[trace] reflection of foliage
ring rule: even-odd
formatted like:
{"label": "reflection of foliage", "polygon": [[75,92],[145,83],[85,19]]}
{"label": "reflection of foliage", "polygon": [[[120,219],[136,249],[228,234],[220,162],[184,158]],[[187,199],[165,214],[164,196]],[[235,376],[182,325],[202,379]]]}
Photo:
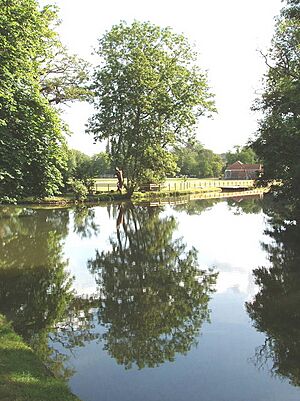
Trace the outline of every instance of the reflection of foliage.
{"label": "reflection of foliage", "polygon": [[81,316],[81,308],[87,321],[81,324],[76,332],[73,326],[68,337],[70,347],[80,344],[79,336],[86,338],[86,331],[89,326],[89,316],[79,301],[75,299],[71,289],[72,279],[66,271],[67,261],[63,260],[62,247],[62,242],[67,233],[67,227],[69,219],[69,211],[65,209],[39,210],[16,208],[7,208],[2,210],[0,222],[0,235],[2,239],[0,246],[1,261],[0,266],[0,312],[6,315],[12,322],[15,330],[22,335],[25,340],[31,344],[35,351],[46,364],[50,367],[54,374],[68,376],[71,372],[62,367],[67,357],[48,346],[48,333],[58,327],[58,322],[62,322],[57,329],[58,337],[62,332],[66,314]]}
{"label": "reflection of foliage", "polygon": [[74,232],[79,235],[83,238],[90,238],[93,234],[97,234],[99,230],[99,226],[95,223],[95,211],[93,208],[89,208],[85,206],[79,206],[74,209]]}
{"label": "reflection of foliage", "polygon": [[262,210],[262,197],[261,199],[259,195],[255,195],[253,196],[230,198],[227,199],[227,202],[230,208],[234,210],[234,214],[240,215],[241,214],[257,214],[261,212]]}
{"label": "reflection of foliage", "polygon": [[96,280],[101,290],[100,295],[99,320],[108,329],[104,336],[105,348],[120,364],[124,364],[126,368],[131,368],[135,363],[139,368],[156,366],[167,360],[174,360],[176,352],[185,353],[191,348],[203,322],[209,318],[208,301],[216,276],[210,272],[205,272],[198,269],[196,249],[187,251],[182,239],[173,239],[173,233],[177,225],[175,219],[171,217],[160,218],[157,209],[137,207],[125,207],[121,205],[118,218],[117,238],[111,238],[112,249],[107,252],[97,252],[95,259],[89,261],[89,270],[98,275]]}
{"label": "reflection of foliage", "polygon": [[213,207],[218,201],[219,200],[213,199],[208,199],[204,200],[198,200],[188,201],[187,203],[174,206],[174,210],[179,211],[183,211],[190,215],[200,214],[206,210],[207,210]]}
{"label": "reflection of foliage", "polygon": [[247,310],[255,325],[258,330],[266,333],[267,337],[264,345],[258,349],[256,355],[257,363],[262,365],[269,360],[273,361],[272,372],[280,376],[288,378],[292,384],[299,386],[300,382],[300,273],[299,269],[300,263],[300,232],[299,227],[295,220],[285,218],[280,220],[278,212],[272,211],[272,227],[268,232],[273,240],[271,244],[264,244],[264,248],[268,252],[271,268],[261,267],[254,271],[255,279],[260,289],[253,301],[246,304]]}

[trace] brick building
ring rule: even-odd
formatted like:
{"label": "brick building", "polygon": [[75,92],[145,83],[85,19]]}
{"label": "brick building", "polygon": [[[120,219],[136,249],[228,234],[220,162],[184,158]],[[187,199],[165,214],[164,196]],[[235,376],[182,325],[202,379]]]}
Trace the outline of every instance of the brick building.
{"label": "brick building", "polygon": [[263,172],[263,168],[262,164],[245,164],[239,161],[236,162],[230,165],[225,169],[224,178],[227,179],[255,179],[259,177],[262,173]]}

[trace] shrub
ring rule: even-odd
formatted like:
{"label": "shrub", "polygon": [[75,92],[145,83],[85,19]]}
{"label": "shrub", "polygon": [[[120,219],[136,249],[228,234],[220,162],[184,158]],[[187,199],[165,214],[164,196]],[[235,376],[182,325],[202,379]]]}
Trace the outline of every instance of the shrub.
{"label": "shrub", "polygon": [[87,197],[88,193],[88,189],[81,180],[74,179],[70,179],[68,183],[69,183],[70,186],[72,191],[74,192],[76,199],[81,200],[85,200]]}

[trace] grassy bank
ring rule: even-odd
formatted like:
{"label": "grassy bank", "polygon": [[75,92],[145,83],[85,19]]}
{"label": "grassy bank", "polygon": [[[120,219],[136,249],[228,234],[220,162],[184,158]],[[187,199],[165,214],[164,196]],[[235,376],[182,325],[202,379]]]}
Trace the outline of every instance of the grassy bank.
{"label": "grassy bank", "polygon": [[[40,199],[32,197],[25,198],[18,201],[18,204],[22,204],[26,205],[31,204],[59,205],[68,205],[90,203],[106,202],[117,201],[124,201],[129,200],[128,196],[125,192],[121,194],[116,191],[112,191],[108,192],[103,192],[98,194],[88,195],[86,199],[82,200],[76,199],[75,195],[58,196],[52,197],[48,197]],[[140,192],[134,192],[131,198],[132,201],[138,201],[158,199],[170,197],[175,197],[185,195],[198,193],[217,192],[221,192],[220,188],[209,187],[211,188],[200,188],[180,190],[162,191]]]}
{"label": "grassy bank", "polygon": [[0,317],[0,401],[79,401],[79,399],[72,394],[63,380],[55,378],[38,359],[33,352],[13,330],[11,326],[1,314]]}

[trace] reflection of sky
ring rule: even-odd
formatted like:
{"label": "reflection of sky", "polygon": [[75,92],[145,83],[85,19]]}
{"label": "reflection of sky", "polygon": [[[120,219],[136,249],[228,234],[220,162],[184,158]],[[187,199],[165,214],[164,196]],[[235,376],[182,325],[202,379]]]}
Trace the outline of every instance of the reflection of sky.
{"label": "reflection of sky", "polygon": [[268,238],[263,233],[265,225],[264,215],[262,212],[258,214],[245,214],[235,215],[233,211],[229,209],[226,202],[221,202],[203,212],[199,215],[188,215],[185,213],[175,213],[179,223],[179,232],[183,237],[188,246],[194,246],[199,252],[199,257],[200,267],[204,268],[209,267],[215,267],[219,272],[219,276],[217,284],[217,292],[223,292],[229,289],[247,294],[248,296],[253,294],[254,288],[252,277],[252,270],[257,267],[268,264],[265,253],[261,246],[261,242],[267,242]]}
{"label": "reflection of sky", "polygon": [[[174,215],[178,222],[178,230],[175,236],[182,236],[190,249],[193,245],[199,252],[199,263],[201,268],[215,267],[219,273],[217,285],[217,292],[235,291],[244,293],[247,298],[255,292],[252,276],[252,270],[259,266],[267,266],[266,254],[261,247],[261,242],[267,242],[268,238],[263,233],[265,225],[263,212],[256,214],[243,214],[235,215],[233,210],[229,209],[226,202],[221,202],[197,215],[189,215],[184,212],[174,211],[171,207],[167,207],[163,213],[164,216]],[[74,232],[74,226],[71,218],[69,234],[65,241],[64,254],[69,260],[69,267],[71,272],[75,277],[75,288],[79,293],[92,294],[97,290],[94,278],[87,270],[87,261],[95,257],[96,250],[106,250],[110,248],[109,237],[116,234],[116,223],[114,218],[109,217],[106,207],[95,207],[95,221],[99,227],[98,233],[94,234],[89,238],[82,238]]]}
{"label": "reflection of sky", "polygon": [[115,223],[109,216],[106,207],[95,207],[95,221],[99,227],[98,233],[86,238],[82,238],[74,232],[74,228],[73,219],[71,218],[69,233],[66,239],[64,248],[65,256],[69,261],[69,267],[71,274],[75,276],[74,287],[79,294],[90,295],[96,293],[96,285],[94,276],[90,274],[87,268],[87,264],[88,260],[94,258],[97,250],[109,249],[109,237],[115,230]]}

